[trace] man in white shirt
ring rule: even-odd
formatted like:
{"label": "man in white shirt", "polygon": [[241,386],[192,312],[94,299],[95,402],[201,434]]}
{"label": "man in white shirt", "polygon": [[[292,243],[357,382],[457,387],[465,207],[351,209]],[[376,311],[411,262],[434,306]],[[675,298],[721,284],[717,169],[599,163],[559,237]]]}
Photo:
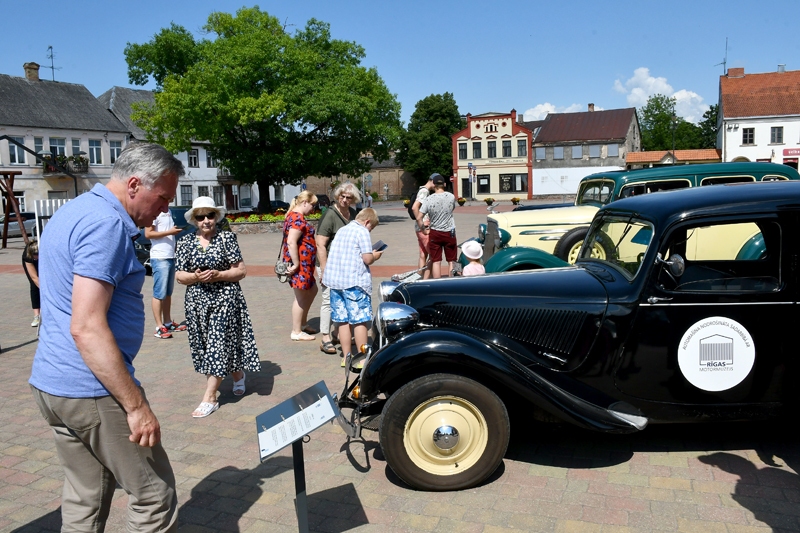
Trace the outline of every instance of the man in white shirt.
{"label": "man in white shirt", "polygon": [[174,323],[171,318],[171,296],[174,288],[175,270],[175,263],[174,259],[176,240],[175,236],[181,232],[180,228],[175,226],[170,210],[157,216],[150,228],[145,228],[145,237],[151,240],[150,261],[154,283],[153,289],[152,308],[157,327],[155,333],[155,337],[163,339],[172,338],[172,331],[186,331],[186,325]]}

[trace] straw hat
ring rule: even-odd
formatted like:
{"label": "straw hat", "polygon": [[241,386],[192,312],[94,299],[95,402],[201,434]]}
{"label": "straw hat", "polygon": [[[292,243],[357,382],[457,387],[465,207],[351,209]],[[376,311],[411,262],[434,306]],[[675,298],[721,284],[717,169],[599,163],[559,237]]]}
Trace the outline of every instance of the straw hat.
{"label": "straw hat", "polygon": [[216,206],[213,199],[210,197],[204,196],[200,196],[193,201],[192,208],[187,211],[184,216],[187,222],[195,227],[197,225],[194,219],[195,213],[199,210],[207,211],[212,210],[217,213],[216,220],[217,222],[225,216],[226,212],[226,208],[221,206]]}
{"label": "straw hat", "polygon": [[481,258],[483,254],[483,250],[482,245],[478,242],[474,240],[470,240],[461,245],[462,252],[467,258],[475,260]]}

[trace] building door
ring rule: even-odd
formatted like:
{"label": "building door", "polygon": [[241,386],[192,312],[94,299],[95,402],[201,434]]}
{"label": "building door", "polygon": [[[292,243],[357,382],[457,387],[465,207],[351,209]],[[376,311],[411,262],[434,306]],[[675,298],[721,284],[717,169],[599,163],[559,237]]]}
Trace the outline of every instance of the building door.
{"label": "building door", "polygon": [[225,184],[225,195],[226,209],[230,211],[231,210],[236,210],[239,208],[238,195],[238,186],[231,184]]}
{"label": "building door", "polygon": [[472,198],[471,184],[469,178],[461,178],[461,196],[465,198]]}

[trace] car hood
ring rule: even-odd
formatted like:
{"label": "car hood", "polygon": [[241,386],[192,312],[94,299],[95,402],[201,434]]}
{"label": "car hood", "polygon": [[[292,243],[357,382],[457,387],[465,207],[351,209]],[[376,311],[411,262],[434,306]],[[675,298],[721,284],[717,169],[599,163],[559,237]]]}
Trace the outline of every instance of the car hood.
{"label": "car hood", "polygon": [[569,370],[578,366],[587,356],[598,333],[606,310],[608,298],[604,285],[594,276],[582,267],[562,268],[436,280],[419,281],[398,287],[392,299],[401,300],[418,311],[422,325],[459,330],[487,341],[512,354],[524,364],[543,364],[556,370]]}
{"label": "car hood", "polygon": [[550,226],[562,224],[584,223],[588,225],[598,210],[596,206],[583,205],[543,209],[491,214],[488,218],[496,221],[499,227],[505,229],[514,235],[526,229],[533,229],[537,226]]}

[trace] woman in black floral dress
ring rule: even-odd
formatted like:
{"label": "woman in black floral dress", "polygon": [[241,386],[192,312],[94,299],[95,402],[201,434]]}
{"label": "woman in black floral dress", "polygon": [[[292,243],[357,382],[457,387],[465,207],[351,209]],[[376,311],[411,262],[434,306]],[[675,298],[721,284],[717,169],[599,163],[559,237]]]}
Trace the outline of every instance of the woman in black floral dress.
{"label": "woman in black floral dress", "polygon": [[187,286],[185,298],[185,315],[187,320],[189,339],[195,371],[206,375],[207,385],[202,401],[192,415],[196,418],[206,417],[218,409],[217,392],[224,377],[230,373],[234,377],[233,393],[241,396],[245,391],[245,369],[253,372],[261,369],[251,321],[239,282],[247,273],[235,233],[227,231],[219,231],[215,223],[224,215],[225,209],[214,205],[213,199],[199,196],[185,216],[189,223],[197,226],[197,232],[185,235],[178,241],[176,249],[176,281]]}

